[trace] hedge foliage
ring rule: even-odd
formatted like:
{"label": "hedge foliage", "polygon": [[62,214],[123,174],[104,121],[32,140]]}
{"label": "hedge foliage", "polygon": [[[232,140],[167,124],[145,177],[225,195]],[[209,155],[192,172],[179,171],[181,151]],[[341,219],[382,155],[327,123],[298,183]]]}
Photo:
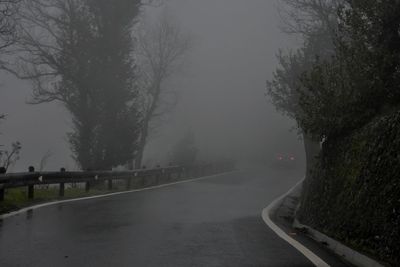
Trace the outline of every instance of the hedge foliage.
{"label": "hedge foliage", "polygon": [[312,174],[305,183],[302,204],[298,214],[300,221],[370,256],[394,266],[400,266],[400,111],[376,119],[365,127],[348,136],[324,142],[319,161]]}

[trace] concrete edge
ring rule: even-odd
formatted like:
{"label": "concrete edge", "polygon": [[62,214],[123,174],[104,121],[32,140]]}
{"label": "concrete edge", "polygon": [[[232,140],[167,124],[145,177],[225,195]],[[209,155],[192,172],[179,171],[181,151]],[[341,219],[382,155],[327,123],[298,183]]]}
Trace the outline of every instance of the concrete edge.
{"label": "concrete edge", "polygon": [[376,261],[370,258],[365,255],[350,248],[336,240],[310,227],[306,225],[302,224],[295,217],[293,225],[294,228],[306,230],[308,236],[317,242],[325,244],[328,249],[348,262],[356,266],[361,267],[383,267],[385,266]]}
{"label": "concrete edge", "polygon": [[4,214],[0,215],[0,220],[3,220],[7,218],[11,217],[33,210],[45,207],[66,203],[88,200],[103,198],[127,194],[144,191],[148,191],[180,184],[193,182],[201,180],[209,179],[237,172],[237,170],[234,171],[226,172],[218,174],[191,179],[170,183],[143,188],[125,191],[118,192],[99,195],[86,197],[77,198],[62,200],[48,202],[27,207],[19,210]]}
{"label": "concrete edge", "polygon": [[[297,212],[300,207],[300,202],[295,208],[294,217],[293,228],[298,229],[305,230],[304,232],[312,239],[317,242],[325,245],[327,249],[346,261],[351,264],[358,267],[381,267],[385,266],[378,262],[359,252],[354,250],[334,239],[318,231],[307,225],[301,224],[296,217]],[[290,197],[301,197],[301,191],[304,180],[303,180],[294,188],[286,195],[285,199],[288,199]],[[282,203],[285,201],[283,199]],[[286,202],[283,204],[287,204]]]}
{"label": "concrete edge", "polygon": [[308,259],[317,267],[331,267],[328,264],[311,251],[296,240],[292,238],[287,234],[278,226],[272,221],[271,217],[283,202],[285,198],[293,193],[298,187],[302,185],[304,179],[298,183],[290,190],[286,193],[275,200],[267,207],[262,211],[262,217],[264,221],[271,230],[275,232],[278,236],[287,242],[301,253]]}

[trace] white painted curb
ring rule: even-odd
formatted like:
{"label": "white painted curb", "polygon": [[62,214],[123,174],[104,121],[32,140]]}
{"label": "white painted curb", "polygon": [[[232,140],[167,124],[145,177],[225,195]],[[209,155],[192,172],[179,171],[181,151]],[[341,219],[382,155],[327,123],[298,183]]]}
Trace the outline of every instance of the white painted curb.
{"label": "white painted curb", "polygon": [[272,230],[281,238],[287,242],[296,249],[300,252],[316,266],[319,267],[331,267],[328,264],[304,246],[299,242],[292,238],[287,234],[280,228],[271,220],[271,214],[273,214],[282,203],[285,197],[291,194],[304,180],[303,180],[298,183],[289,191],[285,194],[275,200],[267,207],[262,211],[262,217],[264,221],[268,226]]}
{"label": "white painted curb", "polygon": [[327,248],[337,255],[355,266],[370,267],[384,267],[383,265],[376,261],[364,255],[357,251],[350,248],[336,240],[310,227],[306,225],[301,224],[296,218],[293,225],[293,226],[299,228],[306,229],[312,239],[320,243],[327,243]]}
{"label": "white painted curb", "polygon": [[138,189],[113,193],[106,194],[87,197],[55,201],[49,202],[28,207],[12,212],[0,215],[0,220],[1,220],[29,211],[45,207],[66,203],[88,200],[94,199],[103,198],[119,195],[127,194],[137,192],[152,190],[171,186],[179,184],[188,183],[196,181],[208,179],[217,177],[225,175],[236,172],[237,171],[230,171],[232,172],[227,172],[219,174],[208,176],[197,178],[186,180],[170,183],[154,186]]}

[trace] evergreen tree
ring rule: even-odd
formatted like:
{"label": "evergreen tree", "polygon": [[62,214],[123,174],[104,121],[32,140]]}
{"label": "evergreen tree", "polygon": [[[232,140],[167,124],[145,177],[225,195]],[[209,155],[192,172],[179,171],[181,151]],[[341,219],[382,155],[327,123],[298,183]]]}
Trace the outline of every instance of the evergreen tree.
{"label": "evergreen tree", "polygon": [[134,157],[138,135],[137,113],[134,103],[137,95],[134,83],[134,71],[135,65],[133,59],[134,40],[132,33],[140,8],[140,0],[118,0],[114,1],[96,0],[25,0],[23,10],[20,15],[21,31],[22,38],[17,49],[21,52],[16,68],[9,70],[22,78],[31,80],[34,86],[32,102],[37,104],[46,102],[59,101],[63,103],[72,116],[73,130],[68,136],[75,159],[82,169],[110,169],[114,166],[125,164]]}
{"label": "evergreen tree", "polygon": [[303,113],[301,117],[301,122],[305,129],[312,135],[324,138],[334,138],[345,135],[363,126],[379,114],[398,108],[400,98],[399,81],[400,57],[400,37],[398,31],[400,24],[400,19],[397,14],[400,9],[400,1],[347,1],[347,6],[340,11],[339,30],[335,43],[335,54],[328,60],[319,60],[309,71],[305,73],[298,89],[301,95],[300,100]]}
{"label": "evergreen tree", "polygon": [[272,79],[267,82],[267,92],[277,110],[294,119],[298,123],[299,131],[303,137],[306,155],[307,171],[307,176],[312,169],[316,158],[320,151],[320,141],[323,139],[319,136],[311,135],[304,123],[304,106],[302,101],[303,95],[308,93],[309,89],[302,85],[302,80],[303,74],[312,69],[315,64],[321,60],[329,59],[334,53],[334,39],[338,25],[338,12],[340,5],[343,1],[289,0],[284,0],[282,8],[283,12],[283,29],[285,33],[299,35],[303,41],[302,47],[294,51],[287,53],[281,51],[278,55],[279,66],[274,73]]}

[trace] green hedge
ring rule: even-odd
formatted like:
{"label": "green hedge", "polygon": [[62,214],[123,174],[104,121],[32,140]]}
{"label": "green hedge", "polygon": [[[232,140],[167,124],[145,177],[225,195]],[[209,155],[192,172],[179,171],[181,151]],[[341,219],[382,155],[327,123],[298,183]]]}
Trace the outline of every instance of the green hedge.
{"label": "green hedge", "polygon": [[326,141],[323,145],[323,150],[315,170],[305,183],[302,204],[298,214],[300,221],[329,235],[364,253],[395,266],[400,266],[400,112],[381,117],[350,136]]}

